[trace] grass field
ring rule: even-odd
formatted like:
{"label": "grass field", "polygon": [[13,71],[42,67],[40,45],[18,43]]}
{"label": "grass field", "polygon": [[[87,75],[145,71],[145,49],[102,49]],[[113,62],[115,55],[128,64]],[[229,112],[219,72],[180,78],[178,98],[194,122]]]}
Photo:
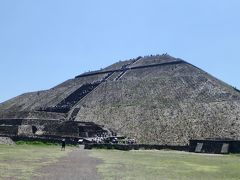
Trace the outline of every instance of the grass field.
{"label": "grass field", "polygon": [[[97,169],[104,179],[130,179],[145,180],[164,179],[168,180],[171,179],[178,180],[182,179],[197,180],[209,180],[213,179],[220,180],[240,179],[240,155],[219,155],[197,154],[173,151],[128,151],[106,150],[92,150],[87,152],[91,156],[102,160]],[[29,179],[33,176],[40,175],[38,169],[46,165],[57,162],[60,157],[66,156],[68,152],[72,151],[75,147],[67,147],[66,151],[60,151],[60,146],[52,145],[45,145],[41,144],[37,145],[32,145],[23,144],[19,145],[11,146],[4,145],[0,145],[0,179],[9,179],[13,178],[22,179]],[[80,149],[78,153],[82,153]]]}
{"label": "grass field", "polygon": [[130,152],[111,150],[94,150],[91,152],[91,156],[102,159],[104,163],[98,166],[98,171],[103,174],[104,179],[132,179],[145,180],[164,179],[168,180],[171,179],[178,180],[182,179],[197,180],[209,180],[214,179],[219,180],[223,179],[226,180],[230,179],[239,180],[240,178],[240,155],[218,155],[196,154],[182,152],[170,151],[128,151]]}
{"label": "grass field", "polygon": [[42,144],[32,145],[25,144],[22,144],[18,145],[14,145],[10,146],[6,145],[0,145],[0,179],[6,179],[10,178],[21,179],[30,179],[32,175],[33,176],[41,175],[35,171],[39,168],[48,164],[53,163],[57,161],[57,158],[59,158],[66,155],[70,150],[69,148],[65,151],[60,151],[60,147],[55,145],[46,145]]}

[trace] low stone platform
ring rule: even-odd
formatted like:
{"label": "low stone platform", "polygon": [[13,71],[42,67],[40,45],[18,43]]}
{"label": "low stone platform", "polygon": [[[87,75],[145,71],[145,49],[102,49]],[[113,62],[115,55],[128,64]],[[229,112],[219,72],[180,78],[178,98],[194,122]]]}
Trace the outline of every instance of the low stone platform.
{"label": "low stone platform", "polygon": [[15,143],[11,138],[7,137],[0,137],[0,144],[13,145],[15,145]]}
{"label": "low stone platform", "polygon": [[206,140],[190,140],[189,150],[190,152],[203,153],[208,153],[221,154],[236,153],[240,153],[240,140],[220,140],[208,139]]}
{"label": "low stone platform", "polygon": [[190,147],[186,146],[178,146],[164,145],[160,145],[142,144],[96,144],[93,143],[89,144],[85,144],[85,149],[94,149],[92,148],[99,149],[109,149],[126,150],[124,151],[133,150],[161,150],[165,149],[174,150],[182,151],[186,151],[190,150],[188,148]]}

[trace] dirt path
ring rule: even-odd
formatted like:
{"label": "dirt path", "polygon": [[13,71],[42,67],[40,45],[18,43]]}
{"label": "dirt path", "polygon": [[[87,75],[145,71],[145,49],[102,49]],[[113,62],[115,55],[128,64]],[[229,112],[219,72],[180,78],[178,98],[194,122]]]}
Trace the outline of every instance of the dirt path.
{"label": "dirt path", "polygon": [[93,158],[89,156],[89,151],[87,150],[75,150],[71,152],[66,157],[62,158],[55,164],[49,165],[44,167],[38,171],[38,172],[42,174],[42,176],[40,177],[34,177],[30,179],[37,180],[88,180],[99,180],[102,178],[101,177],[97,172],[96,166],[101,163],[101,161],[97,159]]}

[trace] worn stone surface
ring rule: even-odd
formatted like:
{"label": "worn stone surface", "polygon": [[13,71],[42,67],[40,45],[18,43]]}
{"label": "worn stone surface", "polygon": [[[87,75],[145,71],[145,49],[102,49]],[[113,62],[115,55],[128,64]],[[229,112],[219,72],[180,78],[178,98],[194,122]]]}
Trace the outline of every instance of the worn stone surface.
{"label": "worn stone surface", "polygon": [[[27,93],[0,104],[0,118],[19,118],[42,119],[52,119],[48,123],[42,124],[37,124],[33,121],[25,121],[24,125],[33,124],[38,128],[40,132],[54,133],[60,124],[53,121],[62,121],[71,120],[87,122],[94,122],[123,135],[136,138],[139,143],[182,145],[187,144],[189,139],[218,138],[225,138],[240,139],[240,92],[229,85],[219,80],[198,68],[186,62],[177,64],[170,64],[162,66],[149,67],[138,69],[131,69],[103,74],[99,74],[71,79],[49,90],[30,93]],[[181,61],[180,59],[165,55],[160,56],[151,56],[124,61],[121,61],[97,72],[101,72],[134,67]],[[85,94],[83,98],[75,103],[73,93],[86,84],[92,84],[98,82],[100,85]],[[39,108],[53,107],[59,104],[71,107],[69,113],[64,113],[39,111]],[[72,131],[75,136],[77,132],[73,126]],[[71,96],[71,106],[69,104],[70,94]]]}
{"label": "worn stone surface", "polygon": [[7,137],[0,137],[0,144],[13,145],[15,145],[15,143],[11,138]]}

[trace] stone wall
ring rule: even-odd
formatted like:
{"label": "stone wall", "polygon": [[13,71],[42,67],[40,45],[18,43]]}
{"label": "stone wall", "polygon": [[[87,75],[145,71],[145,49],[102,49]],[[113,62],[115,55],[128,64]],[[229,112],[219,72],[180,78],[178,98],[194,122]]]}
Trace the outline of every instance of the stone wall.
{"label": "stone wall", "polygon": [[77,122],[72,121],[68,121],[60,123],[56,123],[53,121],[51,125],[49,125],[45,126],[43,130],[45,135],[63,136],[75,137],[79,137],[79,131],[78,127]]}
{"label": "stone wall", "polygon": [[30,136],[34,134],[33,131],[33,126],[29,125],[21,125],[19,126],[18,127],[18,135],[21,136],[26,136],[30,135]]}
{"label": "stone wall", "polygon": [[240,139],[239,141],[233,140],[215,139],[206,139],[204,140],[190,140],[189,149],[190,152],[205,153],[226,154],[227,153],[240,153]]}
{"label": "stone wall", "polygon": [[22,119],[0,119],[0,125],[21,125],[22,123]]}
{"label": "stone wall", "polygon": [[5,125],[0,125],[0,135],[3,136],[16,136],[18,133],[18,126],[13,125],[9,125],[3,126]]}
{"label": "stone wall", "polygon": [[111,131],[105,128],[103,127],[105,126],[101,126],[92,122],[78,122],[79,136],[84,138],[93,137],[99,136],[97,137],[104,136],[111,136],[113,135]]}
{"label": "stone wall", "polygon": [[7,137],[0,137],[0,144],[13,145],[15,145],[15,143],[11,138]]}

